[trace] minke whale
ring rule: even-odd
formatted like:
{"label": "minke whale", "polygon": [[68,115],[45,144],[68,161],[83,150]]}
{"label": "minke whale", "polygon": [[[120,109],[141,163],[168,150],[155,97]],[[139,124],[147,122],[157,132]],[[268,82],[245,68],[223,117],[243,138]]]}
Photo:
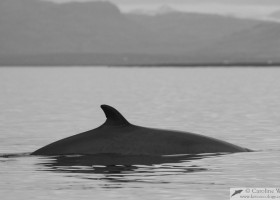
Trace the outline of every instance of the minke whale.
{"label": "minke whale", "polygon": [[113,107],[106,105],[100,105],[107,118],[104,124],[95,129],[65,138],[45,146],[31,153],[31,155],[72,155],[70,154],[81,155],[108,154],[133,155],[143,155],[158,156],[167,155],[190,154],[217,153],[249,152],[250,150],[224,141],[209,137],[193,133],[171,130],[165,130],[143,127],[131,124]]}

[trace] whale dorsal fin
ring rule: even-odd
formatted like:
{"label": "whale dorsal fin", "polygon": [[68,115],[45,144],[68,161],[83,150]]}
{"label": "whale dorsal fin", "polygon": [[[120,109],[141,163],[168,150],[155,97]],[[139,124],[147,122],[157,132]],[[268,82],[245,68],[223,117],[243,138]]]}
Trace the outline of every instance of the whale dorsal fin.
{"label": "whale dorsal fin", "polygon": [[129,125],[130,123],[123,117],[121,113],[114,108],[110,106],[106,105],[101,105],[101,107],[105,114],[107,119],[105,123],[107,125],[119,126],[120,125]]}

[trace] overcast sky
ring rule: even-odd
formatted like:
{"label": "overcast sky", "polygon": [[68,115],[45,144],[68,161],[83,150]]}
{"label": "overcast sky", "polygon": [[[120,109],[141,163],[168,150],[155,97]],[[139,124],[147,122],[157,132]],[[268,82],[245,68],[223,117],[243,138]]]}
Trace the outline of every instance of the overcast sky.
{"label": "overcast sky", "polygon": [[[122,4],[151,4],[155,3],[160,4],[164,4],[168,3],[173,4],[191,4],[212,3],[226,4],[243,5],[276,5],[280,6],[280,1],[278,0],[112,0],[112,2],[116,2]],[[55,1],[59,2],[76,1],[92,1],[90,0],[52,0]]]}
{"label": "overcast sky", "polygon": [[[158,8],[163,5],[168,5],[174,8],[179,10],[183,10],[199,12],[206,12],[224,14],[231,14],[243,16],[264,16],[272,12],[280,9],[280,0],[109,0],[118,5],[124,12],[137,9],[154,10]],[[75,1],[79,2],[86,1],[97,1],[95,0],[50,0],[57,2],[64,2]]]}

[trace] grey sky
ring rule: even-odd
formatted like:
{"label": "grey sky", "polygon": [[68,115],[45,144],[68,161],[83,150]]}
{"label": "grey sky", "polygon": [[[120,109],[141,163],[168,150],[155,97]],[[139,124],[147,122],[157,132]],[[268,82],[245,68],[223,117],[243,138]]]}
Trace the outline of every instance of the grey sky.
{"label": "grey sky", "polygon": [[[280,9],[280,0],[109,0],[118,5],[122,11],[128,11],[138,9],[150,10],[154,10],[158,8],[163,5],[168,5],[178,10],[182,10],[198,12],[202,12],[222,14],[230,14],[242,16],[247,17],[253,16],[254,17],[261,17],[266,15],[272,12]],[[65,2],[74,1],[78,2],[87,1],[97,1],[95,0],[51,0],[49,1],[61,2]]]}
{"label": "grey sky", "polygon": [[[131,4],[129,5],[138,4],[170,4],[194,4],[215,3],[221,4],[244,5],[266,5],[264,6],[272,5],[276,5],[280,6],[280,1],[278,0],[111,0],[112,2],[116,2],[120,4]],[[90,0],[51,0],[54,1],[60,2],[75,1],[92,1]]]}

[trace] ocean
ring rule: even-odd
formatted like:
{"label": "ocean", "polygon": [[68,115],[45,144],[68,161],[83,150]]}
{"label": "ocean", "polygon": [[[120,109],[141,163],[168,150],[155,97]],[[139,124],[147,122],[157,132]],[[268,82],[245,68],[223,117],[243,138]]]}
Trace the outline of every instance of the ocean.
{"label": "ocean", "polygon": [[[280,171],[280,100],[280,68],[256,68],[252,67],[242,68],[204,68],[144,67],[140,68],[120,67],[0,67],[0,192],[2,200],[34,199],[38,200],[83,199],[144,200],[154,199],[169,200],[181,199],[204,200],[222,200],[229,199],[231,188],[254,187],[279,187]],[[137,164],[130,166],[82,165],[71,164],[72,158],[63,157],[69,162],[63,162],[57,157],[30,156],[29,153],[43,146],[59,139],[98,127],[105,121],[105,116],[100,108],[100,104],[107,104],[116,108],[133,124],[149,127],[179,130],[197,133],[227,141],[234,144],[254,150],[254,152],[216,155],[206,155],[192,159],[183,159],[173,162],[145,164]]]}

